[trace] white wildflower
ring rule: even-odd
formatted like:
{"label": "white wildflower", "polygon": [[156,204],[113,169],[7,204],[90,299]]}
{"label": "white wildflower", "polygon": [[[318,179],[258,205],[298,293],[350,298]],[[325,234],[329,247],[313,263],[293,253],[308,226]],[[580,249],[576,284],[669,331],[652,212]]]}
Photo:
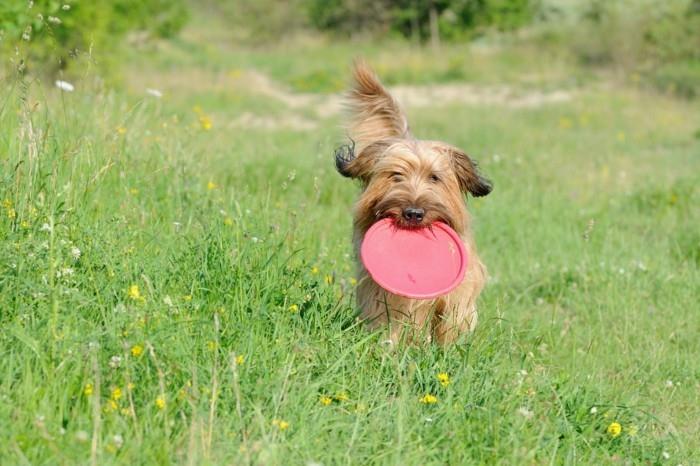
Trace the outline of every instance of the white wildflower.
{"label": "white wildflower", "polygon": [[123,436],[119,434],[115,434],[112,439],[113,442],[115,447],[118,449],[122,447],[124,442]]}
{"label": "white wildflower", "polygon": [[592,406],[590,410],[590,414],[596,414],[598,411],[596,406]]}
{"label": "white wildflower", "polygon": [[146,88],[146,93],[154,97],[158,98],[162,98],[163,96],[162,92],[159,90],[150,88]]}
{"label": "white wildflower", "polygon": [[60,18],[53,16],[49,16],[47,21],[53,24],[61,24],[61,22]]}
{"label": "white wildflower", "polygon": [[69,267],[65,267],[57,271],[56,274],[57,278],[66,277],[72,276],[74,273],[74,269],[73,269]]}
{"label": "white wildflower", "polygon": [[111,368],[115,369],[119,367],[120,367],[122,359],[120,356],[115,355],[110,358],[109,365]]}
{"label": "white wildflower", "polygon": [[666,460],[670,459],[670,455],[671,456],[668,452],[664,451],[662,453],[662,457]]}
{"label": "white wildflower", "polygon": [[66,11],[70,10],[71,8],[72,7],[68,4],[64,4],[62,7],[63,10]]}
{"label": "white wildflower", "polygon": [[71,250],[71,254],[75,260],[78,260],[81,256],[81,251],[80,249],[76,247],[72,247]]}
{"label": "white wildflower", "polygon": [[520,407],[516,412],[527,419],[530,419],[534,416],[534,412],[525,407]]}
{"label": "white wildflower", "polygon": [[674,386],[674,382],[672,380],[668,380],[665,382],[665,386],[668,388],[672,388]]}
{"label": "white wildflower", "polygon": [[168,295],[166,295],[163,299],[164,304],[169,307],[173,307],[174,304],[171,297]]}
{"label": "white wildflower", "polygon": [[60,89],[67,92],[72,92],[75,90],[74,86],[70,83],[66,81],[61,80],[57,80],[56,82],[55,80],[55,85]]}

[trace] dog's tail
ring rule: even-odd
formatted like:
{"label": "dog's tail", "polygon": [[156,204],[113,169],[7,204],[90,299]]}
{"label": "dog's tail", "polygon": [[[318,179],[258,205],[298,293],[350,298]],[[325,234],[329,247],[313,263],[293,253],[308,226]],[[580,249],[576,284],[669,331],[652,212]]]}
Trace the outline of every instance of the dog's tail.
{"label": "dog's tail", "polygon": [[405,116],[399,105],[384,87],[375,73],[361,58],[354,61],[353,72],[353,82],[352,87],[346,98],[346,104],[350,114],[349,135],[355,143],[358,152],[368,145],[383,139],[409,136],[409,127]]}

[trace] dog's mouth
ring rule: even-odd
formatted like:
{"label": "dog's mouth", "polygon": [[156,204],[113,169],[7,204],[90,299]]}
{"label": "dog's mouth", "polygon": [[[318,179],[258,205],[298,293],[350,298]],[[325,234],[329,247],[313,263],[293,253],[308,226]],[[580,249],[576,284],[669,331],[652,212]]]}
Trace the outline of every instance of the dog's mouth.
{"label": "dog's mouth", "polygon": [[392,219],[396,227],[408,230],[417,230],[427,228],[431,228],[434,222],[441,222],[447,224],[451,227],[449,220],[443,218],[439,216],[434,216],[429,212],[425,212],[422,218],[420,219],[405,216],[399,209],[391,209],[384,212],[377,212],[376,217],[377,221],[387,218]]}

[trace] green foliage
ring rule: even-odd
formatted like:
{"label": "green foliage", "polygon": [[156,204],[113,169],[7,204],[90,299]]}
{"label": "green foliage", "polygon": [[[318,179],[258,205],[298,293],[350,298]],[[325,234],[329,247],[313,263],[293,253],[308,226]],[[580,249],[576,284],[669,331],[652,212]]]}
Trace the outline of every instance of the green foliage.
{"label": "green foliage", "polygon": [[82,57],[93,60],[103,68],[108,68],[118,59],[117,55],[126,35],[132,32],[141,31],[156,37],[172,37],[183,26],[188,16],[185,0],[106,0],[74,1],[38,0],[29,2],[14,0],[0,4],[0,30],[2,34],[1,50],[5,53],[18,49],[22,67],[51,74],[69,67],[71,60]]}
{"label": "green foliage", "polygon": [[308,27],[308,22],[306,7],[307,0],[205,0],[197,3],[196,8],[207,9],[224,19],[236,41],[253,44],[259,44],[263,42],[279,42],[281,37],[290,36]]}
{"label": "green foliage", "polygon": [[392,0],[309,0],[307,6],[310,23],[316,28],[350,36],[360,33],[384,31],[392,24]]}
{"label": "green foliage", "polygon": [[494,28],[500,30],[514,30],[531,22],[538,9],[538,2],[534,0],[384,0],[380,1],[360,0],[309,0],[309,13],[312,24],[321,29],[348,34],[366,30],[381,32],[394,31],[406,37],[426,39],[431,35],[430,17],[433,13],[437,21],[438,32],[443,38],[454,39],[469,36],[484,28]]}
{"label": "green foliage", "polygon": [[563,31],[578,58],[586,64],[620,67],[631,74],[645,76],[648,82],[664,92],[670,92],[683,97],[694,97],[700,90],[699,70],[700,66],[700,2],[696,0],[673,0],[666,2],[656,2],[648,0],[622,0],[612,1],[590,0],[581,14],[582,23],[572,30]]}

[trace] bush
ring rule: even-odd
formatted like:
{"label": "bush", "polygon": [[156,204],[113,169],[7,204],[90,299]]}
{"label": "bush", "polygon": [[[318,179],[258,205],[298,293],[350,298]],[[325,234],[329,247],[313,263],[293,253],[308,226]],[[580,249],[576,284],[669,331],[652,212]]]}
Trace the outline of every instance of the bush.
{"label": "bush", "polygon": [[431,14],[435,19],[438,32],[441,38],[454,39],[467,37],[484,28],[492,28],[504,31],[514,30],[531,22],[539,9],[539,0],[350,0],[309,0],[309,15],[312,24],[320,29],[349,34],[358,31],[377,31],[381,32],[394,31],[405,37],[417,38],[424,40],[431,36]]}
{"label": "bush", "polygon": [[655,2],[648,0],[590,0],[582,16],[582,22],[573,44],[578,55],[585,63],[614,63],[632,67],[652,62],[661,62],[665,63],[682,60],[700,60],[700,0],[671,0],[667,2]]}
{"label": "bush", "polygon": [[43,73],[54,74],[59,70],[68,68],[71,60],[81,56],[97,54],[101,59],[96,61],[101,67],[109,67],[113,55],[127,34],[134,31],[141,31],[149,35],[160,37],[169,37],[177,33],[184,24],[188,16],[184,0],[112,0],[68,1],[45,0],[25,1],[12,0],[0,2],[0,30],[2,34],[0,49],[4,54],[17,48],[23,61],[23,66]]}
{"label": "bush", "polygon": [[573,35],[573,49],[583,63],[617,66],[628,72],[638,73],[646,77],[651,84],[660,90],[688,98],[700,95],[700,0],[670,0],[666,2],[656,2],[649,0],[591,0],[584,11],[581,25]]}

